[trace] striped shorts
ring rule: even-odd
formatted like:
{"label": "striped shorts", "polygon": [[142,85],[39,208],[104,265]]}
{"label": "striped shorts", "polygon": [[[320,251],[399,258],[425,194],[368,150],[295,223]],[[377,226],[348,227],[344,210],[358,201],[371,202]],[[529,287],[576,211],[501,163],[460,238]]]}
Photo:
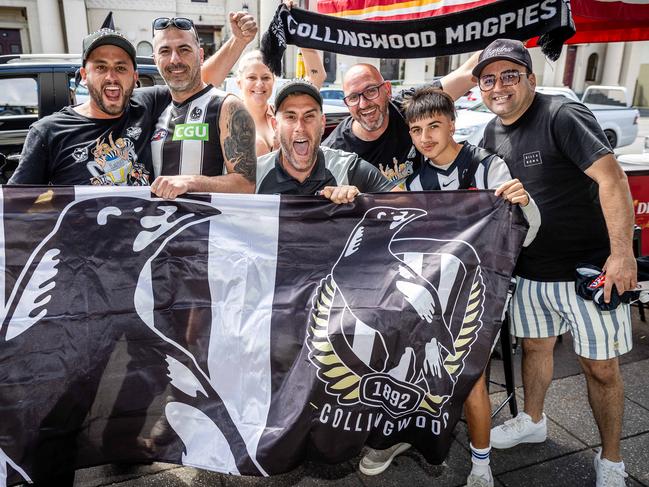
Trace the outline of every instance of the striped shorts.
{"label": "striped shorts", "polygon": [[599,360],[614,358],[631,350],[632,342],[630,308],[628,304],[619,305],[614,311],[601,311],[592,301],[584,300],[576,294],[574,282],[538,282],[517,277],[515,292],[510,304],[511,331],[516,337],[531,338],[541,338],[558,336],[568,331],[572,334],[575,353],[584,358]]}

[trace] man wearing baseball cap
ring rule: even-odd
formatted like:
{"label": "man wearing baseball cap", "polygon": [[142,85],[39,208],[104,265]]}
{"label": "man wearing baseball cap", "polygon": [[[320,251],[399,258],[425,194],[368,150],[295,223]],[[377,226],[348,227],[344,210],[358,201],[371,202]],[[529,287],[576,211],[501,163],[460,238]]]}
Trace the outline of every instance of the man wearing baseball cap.
{"label": "man wearing baseball cap", "polygon": [[266,194],[289,194],[308,195],[321,194],[337,204],[351,202],[359,192],[382,192],[394,190],[395,186],[381,175],[380,171],[356,154],[320,146],[326,118],[322,112],[323,101],[319,91],[314,85],[302,80],[295,80],[284,85],[276,92],[273,125],[280,140],[280,149],[259,158],[257,168],[257,193]]}
{"label": "man wearing baseball cap", "polygon": [[498,116],[487,125],[481,146],[497,154],[506,161],[513,177],[519,179],[538,204],[543,222],[533,243],[522,250],[516,269],[517,288],[510,307],[511,324],[515,335],[523,338],[523,382],[525,394],[524,412],[491,431],[491,445],[496,448],[509,448],[521,443],[540,443],[547,438],[547,422],[543,410],[545,395],[552,379],[553,367],[553,349],[557,336],[568,331],[572,333],[575,349],[586,376],[589,400],[603,443],[594,460],[598,486],[623,486],[627,477],[620,453],[620,439],[623,411],[623,386],[617,358],[632,349],[629,305],[621,305],[611,311],[602,311],[591,301],[582,300],[575,292],[575,269],[580,262],[603,267],[606,271],[605,300],[609,301],[612,285],[620,293],[635,288],[636,265],[632,249],[633,212],[628,184],[596,119],[584,105],[561,96],[552,96],[535,93],[536,81],[529,52],[520,41],[501,39],[493,42],[482,52],[474,71],[485,105]]}
{"label": "man wearing baseball cap", "polygon": [[[134,90],[138,77],[136,69],[136,50],[130,41],[113,27],[110,13],[101,29],[86,36],[82,43],[82,65],[80,75],[89,92],[89,100],[79,105],[67,107],[38,121],[31,126],[25,142],[18,167],[10,180],[10,184],[149,185],[153,176],[150,141],[160,114],[172,102],[167,86],[156,86]],[[233,36],[202,66],[201,74],[208,83],[219,84],[227,74],[224,68],[231,59],[236,59],[247,43],[247,39],[255,35],[257,28],[252,16],[244,12],[230,13],[230,20]]]}

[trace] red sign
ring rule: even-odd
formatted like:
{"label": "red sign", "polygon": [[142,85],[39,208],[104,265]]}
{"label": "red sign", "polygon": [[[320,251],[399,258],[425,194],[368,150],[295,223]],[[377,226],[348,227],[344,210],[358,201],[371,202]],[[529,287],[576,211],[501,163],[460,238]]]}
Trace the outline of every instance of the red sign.
{"label": "red sign", "polygon": [[649,171],[643,171],[638,173],[631,173],[627,172],[627,175],[632,195],[635,215],[635,223],[642,228],[642,255],[649,255]]}

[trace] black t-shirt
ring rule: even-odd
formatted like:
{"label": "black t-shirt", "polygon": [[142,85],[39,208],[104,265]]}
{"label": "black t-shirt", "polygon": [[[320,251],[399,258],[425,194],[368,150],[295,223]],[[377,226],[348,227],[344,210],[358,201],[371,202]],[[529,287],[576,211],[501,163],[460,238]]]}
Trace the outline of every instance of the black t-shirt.
{"label": "black t-shirt", "polygon": [[111,119],[92,119],[79,114],[71,106],[33,123],[24,144],[19,164],[8,184],[101,185],[149,185],[152,171],[150,140],[156,122],[161,112],[171,100],[167,86],[157,86],[135,90],[125,111],[120,117]]}
{"label": "black t-shirt", "polygon": [[315,166],[309,177],[302,184],[285,172],[279,160],[280,150],[264,155],[258,159],[256,193],[264,194],[314,195],[318,191],[327,186],[354,185],[363,193],[378,192],[387,192],[394,188],[394,184],[390,182],[374,167],[354,154],[322,147],[318,152]]}
{"label": "black t-shirt", "polygon": [[594,162],[612,151],[602,130],[592,113],[583,105],[561,96],[551,96],[537,93],[530,107],[516,122],[505,127],[497,117],[487,125],[481,145],[504,159],[508,164],[512,177],[520,179],[540,209],[542,224],[534,242],[522,250],[515,273],[524,278],[539,281],[570,281],[574,279],[575,266],[582,262],[602,266],[609,253],[609,239],[598,196],[598,185],[584,173]]}
{"label": "black t-shirt", "polygon": [[[402,104],[405,98],[411,96],[415,89],[404,90],[389,102],[389,123],[384,133],[377,139],[373,141],[365,141],[357,137],[352,130],[353,119],[350,115],[340,123],[321,145],[329,147],[355,153],[376,167],[381,164],[384,168],[394,166],[394,158],[400,164],[404,164],[400,173],[400,177],[406,176],[406,171],[411,173],[418,154],[412,142],[409,132],[409,127],[404,118]],[[441,88],[441,84],[437,79],[430,85]]]}

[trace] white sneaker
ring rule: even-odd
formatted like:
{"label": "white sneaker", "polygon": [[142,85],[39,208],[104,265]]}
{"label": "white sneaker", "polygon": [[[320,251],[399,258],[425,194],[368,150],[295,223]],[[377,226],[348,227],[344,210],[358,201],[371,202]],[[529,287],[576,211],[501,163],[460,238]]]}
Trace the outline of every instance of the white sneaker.
{"label": "white sneaker", "polygon": [[604,463],[601,458],[601,448],[596,448],[597,453],[594,459],[594,464],[596,472],[596,487],[624,487],[627,485],[625,480],[628,476],[624,468],[624,464],[613,466]]}
{"label": "white sneaker", "polygon": [[543,443],[547,438],[547,422],[545,414],[543,412],[541,421],[534,423],[529,415],[521,411],[516,417],[507,421],[501,425],[491,429],[491,447],[498,449],[504,449],[513,447],[521,443]]}
{"label": "white sneaker", "polygon": [[494,487],[494,481],[492,476],[484,476],[478,475],[471,473],[467,479],[466,487]]}
{"label": "white sneaker", "polygon": [[379,474],[386,470],[396,456],[404,452],[412,446],[407,443],[398,443],[387,449],[383,450],[368,449],[370,450],[364,455],[359,464],[359,470],[364,474],[370,476]]}

